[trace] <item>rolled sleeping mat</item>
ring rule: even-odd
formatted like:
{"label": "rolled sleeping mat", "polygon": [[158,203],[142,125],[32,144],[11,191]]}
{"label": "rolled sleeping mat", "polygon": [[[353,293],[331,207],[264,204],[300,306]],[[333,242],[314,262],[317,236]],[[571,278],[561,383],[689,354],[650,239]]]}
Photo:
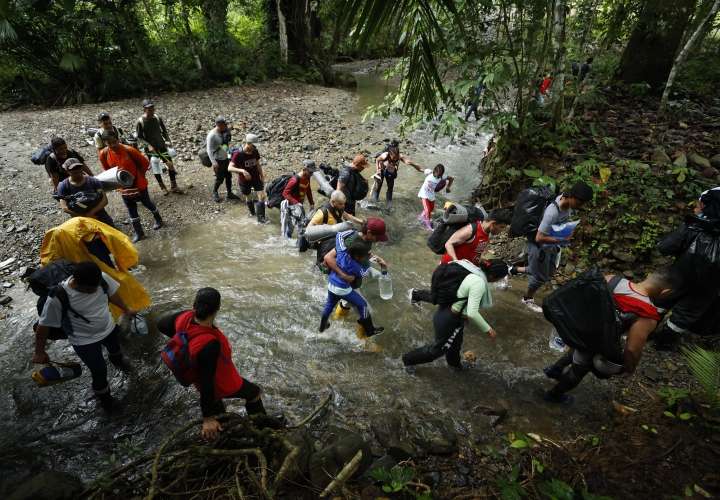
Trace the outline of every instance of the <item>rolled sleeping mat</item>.
{"label": "rolled sleeping mat", "polygon": [[127,171],[121,170],[117,167],[112,168],[94,176],[98,180],[101,182],[104,190],[113,190],[119,188],[127,188],[132,186],[135,180],[133,175]]}
{"label": "rolled sleeping mat", "polygon": [[312,243],[325,238],[333,236],[339,232],[348,230],[353,228],[352,222],[344,222],[332,225],[327,224],[323,225],[313,225],[306,227],[304,235],[307,240]]}
{"label": "rolled sleeping mat", "polygon": [[312,174],[314,179],[315,179],[319,186],[318,191],[329,198],[334,190],[326,178],[323,172],[319,171],[316,171]]}
{"label": "rolled sleeping mat", "polygon": [[443,222],[447,224],[454,224],[463,223],[468,220],[468,213],[467,209],[463,206],[458,204],[452,204],[444,210],[442,217]]}

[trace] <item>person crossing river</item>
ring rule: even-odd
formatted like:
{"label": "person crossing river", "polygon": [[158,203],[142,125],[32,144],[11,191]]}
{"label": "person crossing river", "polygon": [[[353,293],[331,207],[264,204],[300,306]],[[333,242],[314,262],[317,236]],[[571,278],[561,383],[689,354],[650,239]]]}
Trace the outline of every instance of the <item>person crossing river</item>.
{"label": "person crossing river", "polygon": [[387,181],[386,200],[386,209],[391,211],[395,179],[397,178],[400,161],[411,166],[420,173],[424,172],[423,167],[413,161],[400,153],[399,144],[397,141],[392,141],[388,146],[386,151],[377,156],[376,161],[376,174],[373,176],[374,182],[372,190],[372,200],[375,204],[378,202],[383,183]]}

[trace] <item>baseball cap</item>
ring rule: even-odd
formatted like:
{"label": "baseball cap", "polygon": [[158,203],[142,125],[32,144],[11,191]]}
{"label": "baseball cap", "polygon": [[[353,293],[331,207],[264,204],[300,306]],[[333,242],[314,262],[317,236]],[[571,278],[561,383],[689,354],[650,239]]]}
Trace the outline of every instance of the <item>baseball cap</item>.
{"label": "baseball cap", "polygon": [[591,187],[586,183],[582,181],[577,181],[579,182],[575,183],[568,194],[572,197],[576,198],[581,201],[586,202],[593,200],[593,191]]}
{"label": "baseball cap", "polygon": [[73,170],[76,168],[82,167],[82,163],[79,159],[75,158],[68,158],[63,164],[62,166],[64,170],[69,171]]}
{"label": "baseball cap", "polygon": [[153,101],[149,99],[145,99],[142,104],[143,104],[143,108],[147,108],[154,107],[154,105]]}
{"label": "baseball cap", "polygon": [[110,114],[106,112],[100,112],[97,118],[98,121],[103,121],[109,119],[110,119]]}
{"label": "baseball cap", "polygon": [[386,227],[385,223],[383,219],[379,218],[369,217],[366,224],[368,232],[372,233],[376,237],[378,241],[384,242],[388,240],[388,236],[386,231]]}
{"label": "baseball cap", "polygon": [[354,157],[352,164],[358,166],[363,165],[367,165],[368,163],[367,159],[364,154],[359,154]]}
{"label": "baseball cap", "polygon": [[226,117],[222,115],[218,115],[215,120],[215,124],[219,124],[222,123],[226,124],[227,122]]}
{"label": "baseball cap", "polygon": [[245,137],[245,143],[252,144],[253,144],[259,141],[259,137],[256,135],[251,133],[247,133]]}
{"label": "baseball cap", "polygon": [[304,161],[303,159],[303,167],[304,169],[308,169],[311,173],[316,171],[317,170],[315,161],[309,159],[305,159]]}

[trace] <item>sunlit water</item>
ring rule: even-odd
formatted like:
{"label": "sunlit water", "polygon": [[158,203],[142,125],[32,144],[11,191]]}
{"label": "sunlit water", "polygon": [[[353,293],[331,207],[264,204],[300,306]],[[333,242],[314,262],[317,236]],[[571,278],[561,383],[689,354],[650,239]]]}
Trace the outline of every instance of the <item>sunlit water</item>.
{"label": "sunlit water", "polygon": [[[257,225],[239,205],[211,224],[187,224],[175,237],[161,231],[139,244],[141,263],[137,276],[153,295],[152,319],[164,312],[190,307],[196,289],[210,285],[220,290],[223,300],[218,322],[231,340],[235,360],[242,374],[264,387],[267,408],[296,420],[311,410],[331,387],[335,392],[333,411],[335,421],[365,431],[374,417],[392,409],[408,414],[434,415],[450,419],[458,429],[472,428],[476,405],[507,409],[509,414],[503,428],[555,432],[564,426],[567,412],[576,417],[596,410],[590,394],[596,383],[585,384],[579,392],[579,404],[571,410],[560,410],[540,403],[536,393],[548,384],[540,369],[557,356],[547,347],[550,327],[541,317],[518,306],[524,281],[515,279],[512,289],[494,292],[495,306],[485,314],[499,334],[494,343],[472,327],[466,328],[464,350],[474,351],[479,359],[474,369],[459,374],[447,368],[444,359],[419,368],[413,377],[402,370],[401,354],[432,340],[431,305],[411,306],[407,298],[410,287],[429,286],[430,276],[439,259],[425,245],[428,234],[416,221],[421,205],[416,195],[424,176],[403,166],[396,184],[395,210],[385,216],[391,241],[377,246],[375,251],[390,263],[395,298],[384,302],[379,296],[377,282],[367,281],[361,290],[372,306],[374,321],[387,329],[385,334],[367,342],[356,337],[355,311],[322,334],[317,331],[326,293],[326,279],[314,267],[315,253],[298,254],[296,247],[279,236],[278,211],[270,211],[271,225]],[[129,377],[111,371],[113,391],[126,408],[119,416],[105,418],[91,401],[89,372],[76,380],[51,388],[37,389],[29,378],[34,297],[14,290],[16,312],[0,342],[1,403],[2,433],[0,467],[17,473],[25,462],[74,471],[87,479],[110,466],[112,452],[120,458],[159,443],[164,433],[200,415],[196,391],[180,387],[160,362],[157,353],[166,340],[156,332],[145,338],[131,338],[124,344],[137,370]],[[452,199],[467,199],[478,180],[478,164],[489,135],[473,132],[464,137],[466,147],[433,140],[429,134],[421,132],[410,136],[418,147],[412,158],[425,165],[443,162],[457,179]],[[359,106],[378,102],[390,86],[367,74],[360,79]],[[53,358],[73,358],[72,349],[60,341],[50,351]],[[375,124],[393,137],[394,120]],[[377,211],[362,210],[360,215],[379,215]],[[243,404],[231,402],[229,408],[241,409]]]}

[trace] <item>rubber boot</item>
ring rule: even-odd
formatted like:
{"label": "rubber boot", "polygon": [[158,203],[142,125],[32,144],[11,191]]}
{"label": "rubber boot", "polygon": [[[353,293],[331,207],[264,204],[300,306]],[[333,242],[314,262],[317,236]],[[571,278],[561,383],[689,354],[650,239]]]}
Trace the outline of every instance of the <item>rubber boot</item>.
{"label": "rubber boot", "polygon": [[336,320],[341,320],[345,318],[348,314],[350,310],[350,309],[349,305],[348,307],[343,306],[342,301],[337,304],[333,314],[333,319]]}
{"label": "rubber boot", "polygon": [[145,238],[145,234],[139,217],[135,219],[131,219],[131,224],[133,228],[134,233],[133,237],[131,241],[135,243]]}
{"label": "rubber boot", "polygon": [[384,332],[384,327],[375,327],[372,320],[372,318],[369,314],[366,318],[361,318],[357,321],[360,327],[358,330],[358,334],[360,334],[362,329],[362,334],[361,338],[366,337],[371,337],[375,335],[380,334]]}
{"label": "rubber boot", "polygon": [[258,223],[263,224],[267,224],[268,222],[265,209],[266,207],[264,201],[255,201],[255,210],[257,215],[257,219]]}
{"label": "rubber boot", "polygon": [[231,191],[228,191],[227,194],[227,200],[239,200],[240,198]]}
{"label": "rubber boot", "polygon": [[252,216],[256,216],[256,210],[254,202],[250,200],[246,201],[246,203],[249,212],[249,214],[252,218]]}
{"label": "rubber boot", "polygon": [[153,230],[157,230],[161,228],[164,224],[158,209],[157,211],[153,212],[153,215],[155,222],[152,228]]}
{"label": "rubber boot", "polygon": [[323,316],[322,318],[321,316],[321,320],[319,328],[319,332],[322,332],[326,330],[330,325],[329,318]]}

